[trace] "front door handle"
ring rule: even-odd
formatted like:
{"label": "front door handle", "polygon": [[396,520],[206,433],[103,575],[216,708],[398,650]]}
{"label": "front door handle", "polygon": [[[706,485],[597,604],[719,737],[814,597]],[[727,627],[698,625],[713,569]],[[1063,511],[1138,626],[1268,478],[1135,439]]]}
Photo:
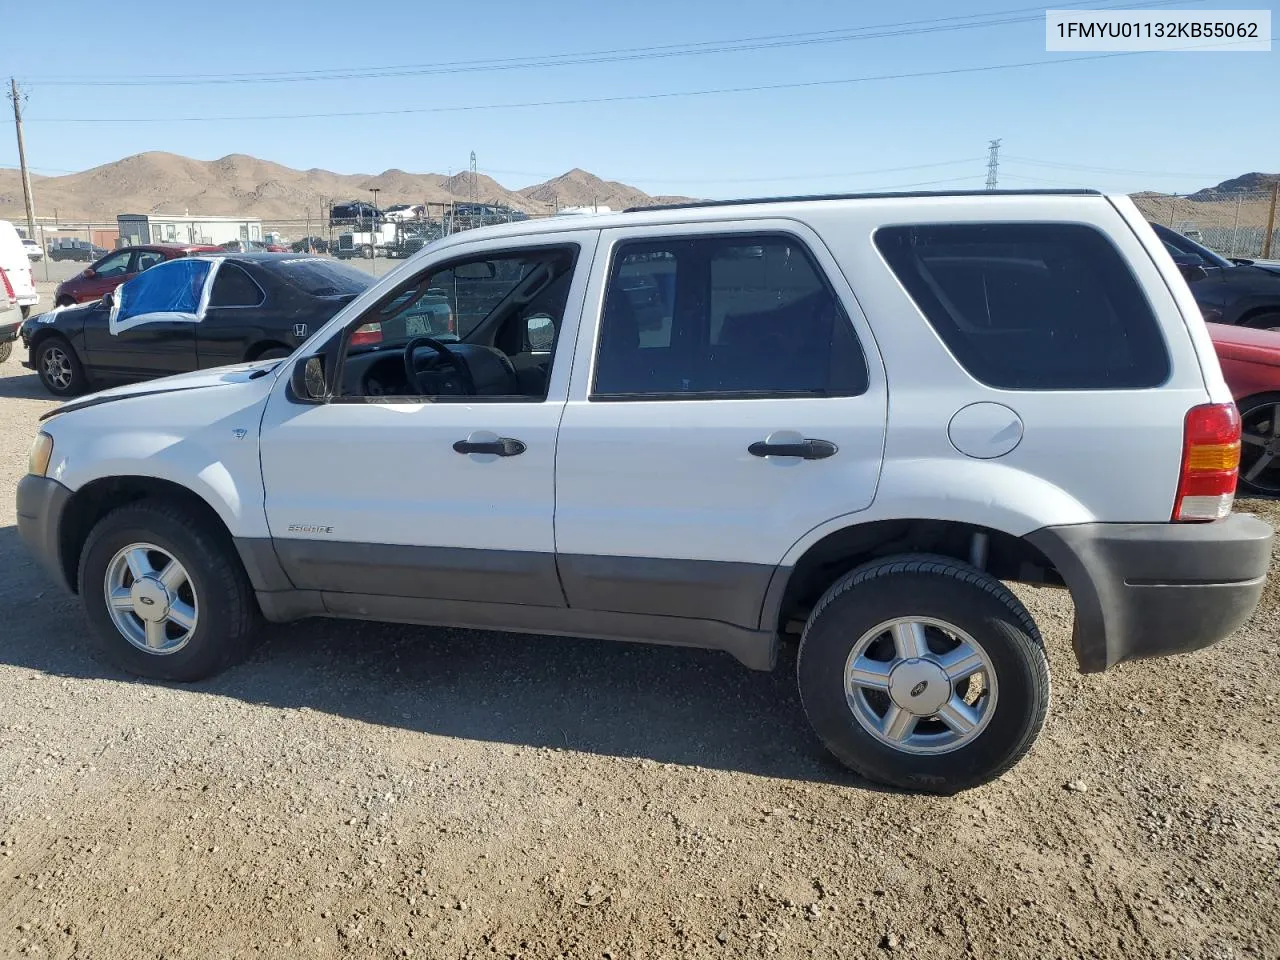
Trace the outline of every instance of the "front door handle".
{"label": "front door handle", "polygon": [[775,456],[782,457],[796,457],[809,460],[825,459],[834,455],[838,449],[834,443],[818,439],[805,439],[797,442],[771,443],[767,441],[758,441],[748,446],[748,451],[752,456],[763,457]]}
{"label": "front door handle", "polygon": [[506,457],[519,455],[526,450],[526,445],[517,439],[501,437],[493,440],[458,440],[452,445],[455,452],[462,454],[488,454]]}

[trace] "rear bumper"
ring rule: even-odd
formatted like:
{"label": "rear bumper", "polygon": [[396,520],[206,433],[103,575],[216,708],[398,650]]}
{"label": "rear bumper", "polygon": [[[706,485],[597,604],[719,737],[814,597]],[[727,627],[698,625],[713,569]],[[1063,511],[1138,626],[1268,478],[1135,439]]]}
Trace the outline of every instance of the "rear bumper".
{"label": "rear bumper", "polygon": [[1234,514],[1223,520],[1204,524],[1086,524],[1043,528],[1025,537],[1052,561],[1071,593],[1076,609],[1073,643],[1082,672],[1100,672],[1121,661],[1184,653],[1206,647],[1228,636],[1248,620],[1261,598],[1271,554],[1273,528],[1250,514]]}
{"label": "rear bumper", "polygon": [[64,512],[72,491],[54,480],[29,474],[20,479],[17,489],[16,508],[18,533],[27,549],[54,580],[64,589],[71,590],[61,563],[60,548],[60,528]]}
{"label": "rear bumper", "polygon": [[0,323],[0,344],[14,341],[18,339],[22,321],[20,318],[15,322],[6,324]]}

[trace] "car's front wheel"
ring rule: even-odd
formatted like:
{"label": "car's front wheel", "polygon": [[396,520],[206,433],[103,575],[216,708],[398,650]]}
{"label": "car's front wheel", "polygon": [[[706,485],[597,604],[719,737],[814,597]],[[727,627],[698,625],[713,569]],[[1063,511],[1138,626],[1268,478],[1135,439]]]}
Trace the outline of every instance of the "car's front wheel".
{"label": "car's front wheel", "polygon": [[104,658],[130,673],[161,680],[194,681],[213,675],[245,656],[259,620],[251,586],[230,544],[200,516],[181,505],[162,502],[142,502],[118,508],[103,518],[91,531],[81,555],[78,578],[80,593],[93,630],[89,641]]}
{"label": "car's front wheel", "polygon": [[36,350],[36,369],[41,382],[50,393],[62,397],[77,395],[87,389],[87,377],[74,349],[67,340],[60,336],[50,336],[40,342]]}
{"label": "car's front wheel", "polygon": [[1045,722],[1050,690],[1048,666],[1037,628],[1022,604],[998,580],[967,564],[940,556],[915,555],[882,559],[855,569],[836,582],[817,604],[805,628],[798,659],[799,688],[804,709],[817,734],[840,761],[870,780],[906,789],[950,794],[999,777],[1026,753]]}

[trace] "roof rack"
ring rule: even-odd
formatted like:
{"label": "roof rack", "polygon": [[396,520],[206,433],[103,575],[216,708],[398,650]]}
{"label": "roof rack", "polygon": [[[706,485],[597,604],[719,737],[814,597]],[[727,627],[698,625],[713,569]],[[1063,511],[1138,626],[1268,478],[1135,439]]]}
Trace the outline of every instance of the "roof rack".
{"label": "roof rack", "polygon": [[622,212],[627,213],[660,210],[693,209],[707,207],[838,200],[909,198],[941,197],[1061,195],[1066,196],[1102,196],[1101,192],[1093,189],[1075,188],[1044,188],[1038,189],[884,192],[788,196],[697,201],[640,207],[627,207]]}

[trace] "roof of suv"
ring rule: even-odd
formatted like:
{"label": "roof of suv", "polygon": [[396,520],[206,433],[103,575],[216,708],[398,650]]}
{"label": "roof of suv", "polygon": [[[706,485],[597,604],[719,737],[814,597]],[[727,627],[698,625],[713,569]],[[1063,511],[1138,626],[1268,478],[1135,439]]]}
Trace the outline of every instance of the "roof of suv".
{"label": "roof of suv", "polygon": [[627,209],[621,212],[581,215],[558,215],[532,218],[486,226],[460,232],[435,240],[431,249],[439,249],[476,240],[506,236],[517,237],[579,229],[604,229],[680,223],[695,223],[703,220],[724,219],[730,209],[735,217],[778,216],[777,207],[852,201],[919,200],[964,198],[978,200],[1030,197],[1059,198],[1103,198],[1106,194],[1092,189],[1028,189],[1024,190],[894,192],[818,195],[703,201]]}

